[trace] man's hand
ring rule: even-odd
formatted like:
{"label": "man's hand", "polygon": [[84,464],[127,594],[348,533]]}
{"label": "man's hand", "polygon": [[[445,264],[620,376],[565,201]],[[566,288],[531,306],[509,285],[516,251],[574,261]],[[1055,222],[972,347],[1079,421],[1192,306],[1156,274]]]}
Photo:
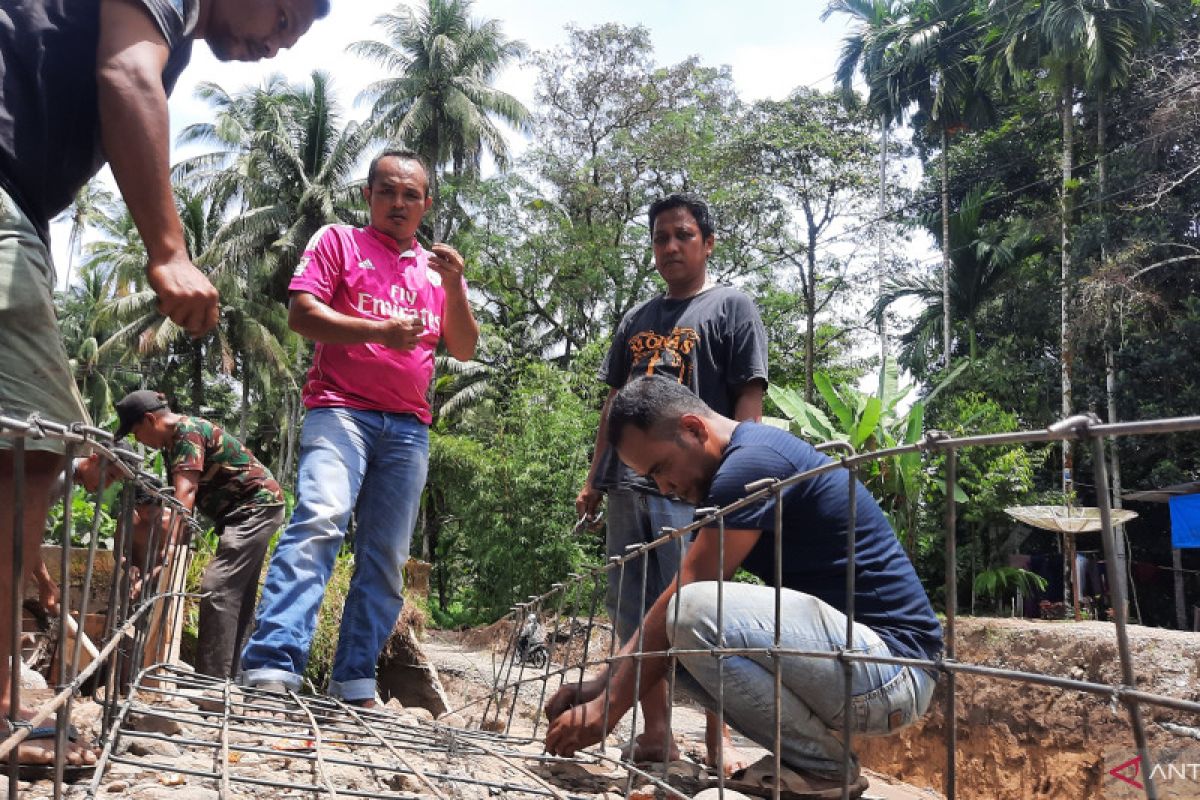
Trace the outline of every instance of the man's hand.
{"label": "man's hand", "polygon": [[218,319],[218,293],[206,276],[183,254],[161,263],[151,263],[147,268],[147,276],[149,284],[159,298],[158,311],[168,317],[194,338],[199,338],[216,326]]}
{"label": "man's hand", "polygon": [[[605,736],[603,698],[597,698],[585,704],[575,706],[553,718],[548,730],[545,742],[546,751],[553,755],[572,757],[578,751],[603,740]],[[610,724],[615,725],[617,720],[609,719]]]}
{"label": "man's hand", "polygon": [[585,518],[592,521],[597,515],[597,510],[603,497],[603,493],[593,487],[589,480],[580,491],[575,502],[576,514],[578,518]]}
{"label": "man's hand", "polygon": [[49,574],[44,562],[39,559],[39,563],[33,574],[39,589],[39,601],[42,607],[52,616],[60,613],[59,600],[60,596],[58,587]]}
{"label": "man's hand", "polygon": [[545,707],[545,712],[549,720],[553,720],[568,710],[586,703],[595,699],[603,693],[607,685],[607,679],[600,677],[578,683],[573,682],[560,687],[547,703]]}
{"label": "man's hand", "polygon": [[424,331],[424,327],[418,317],[391,317],[379,322],[379,333],[376,341],[391,349],[402,351],[411,351],[417,346]]}
{"label": "man's hand", "polygon": [[465,267],[465,260],[452,246],[442,243],[432,245],[429,265],[442,279],[443,287],[452,290],[461,288]]}

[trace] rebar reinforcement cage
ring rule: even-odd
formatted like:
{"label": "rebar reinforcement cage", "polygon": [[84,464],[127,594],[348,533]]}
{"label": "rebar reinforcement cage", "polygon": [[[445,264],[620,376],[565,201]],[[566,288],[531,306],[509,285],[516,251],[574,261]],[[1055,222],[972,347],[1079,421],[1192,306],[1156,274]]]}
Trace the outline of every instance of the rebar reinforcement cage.
{"label": "rebar reinforcement cage", "polygon": [[[94,655],[82,669],[83,637],[78,635],[63,649],[55,691],[30,720],[10,719],[13,732],[0,741],[0,760],[8,759],[33,728],[55,717],[57,753],[51,789],[56,799],[66,793],[63,758],[73,700],[85,689],[100,706],[100,757],[90,784],[74,789],[95,797],[108,770],[123,765],[190,775],[225,797],[251,796],[268,787],[299,795],[383,797],[457,797],[474,788],[486,796],[579,798],[577,790],[564,790],[549,767],[577,766],[620,776],[628,794],[634,785],[651,784],[665,796],[688,797],[690,792],[664,768],[644,768],[600,745],[567,760],[547,755],[539,748],[545,722],[537,712],[517,718],[520,702],[540,710],[551,692],[620,657],[613,636],[599,652],[592,644],[592,632],[605,627],[600,615],[609,571],[634,572],[644,595],[617,602],[645,602],[647,552],[673,547],[679,559],[681,538],[705,526],[723,530],[725,516],[746,505],[779,498],[788,487],[827,473],[844,473],[849,485],[846,646],[834,652],[783,648],[779,626],[783,535],[775,537],[775,645],[761,650],[720,647],[705,651],[721,665],[729,656],[763,655],[775,664],[773,753],[779,768],[781,665],[792,657],[828,658],[842,664],[845,679],[840,690],[848,707],[851,697],[850,666],[859,661],[936,669],[943,684],[946,761],[942,778],[945,796],[956,798],[957,726],[955,678],[959,675],[1066,690],[1090,695],[1125,709],[1139,757],[1151,761],[1143,709],[1153,707],[1200,715],[1200,704],[1138,690],[1128,631],[1123,558],[1112,526],[1105,444],[1116,437],[1167,435],[1200,430],[1200,417],[1105,425],[1092,416],[1071,417],[1045,430],[954,438],[934,433],[911,445],[857,455],[839,443],[823,448],[841,453],[825,466],[784,479],[748,486],[746,498],[723,509],[699,509],[696,521],[591,571],[570,576],[547,592],[513,608],[490,693],[454,711],[462,715],[482,710],[470,729],[440,721],[417,725],[386,712],[357,709],[327,697],[259,692],[195,674],[159,657],[179,620],[186,545],[156,546],[178,520],[195,527],[188,512],[139,468],[136,454],[118,449],[105,431],[8,418],[0,414],[0,435],[13,454],[13,507],[0,509],[20,532],[25,521],[25,461],[28,439],[53,438],[62,443],[67,460],[94,452],[123,484],[114,510],[113,574]],[[1071,438],[1091,446],[1121,681],[1107,684],[958,662],[955,650],[958,578],[955,551],[957,462],[962,449],[1052,442]],[[870,461],[911,453],[944,455],[946,519],[945,651],[937,661],[870,656],[854,650],[855,538],[854,501],[858,470]],[[61,581],[59,628],[82,624],[88,617],[101,514],[100,491],[94,496],[93,521],[83,546],[73,549],[72,470],[67,468],[63,490],[61,576],[72,575],[72,549],[86,553],[77,605],[69,579]],[[517,649],[522,623],[531,613],[548,623],[549,656],[534,669]],[[165,738],[184,751],[202,754],[205,767],[181,767],[181,759],[130,754],[129,741]],[[137,503],[159,503],[168,513],[155,516],[143,564],[133,564],[133,513]],[[243,766],[257,757],[285,750],[304,767],[303,778]],[[19,653],[23,588],[19,580],[12,585],[13,653]],[[375,782],[368,787],[338,783],[347,768],[361,770]],[[629,658],[668,657],[673,691],[677,649],[649,653],[640,648]],[[136,716],[181,726],[168,735],[130,721]],[[8,797],[21,796],[17,764],[6,764]],[[21,536],[13,536],[14,575],[28,562]],[[1147,799],[1159,796],[1152,774],[1141,775]],[[247,735],[260,730],[269,718],[273,745]],[[20,677],[13,669],[12,708],[20,708]],[[842,734],[848,765],[854,736],[848,721]],[[136,579],[156,572],[159,579],[133,591]],[[724,794],[725,774],[718,769],[710,784]],[[495,767],[483,777],[472,777],[480,763]],[[722,620],[723,583],[718,583],[718,620]],[[717,715],[725,720],[724,695],[719,692]],[[780,529],[781,505],[775,502],[776,529]]]}

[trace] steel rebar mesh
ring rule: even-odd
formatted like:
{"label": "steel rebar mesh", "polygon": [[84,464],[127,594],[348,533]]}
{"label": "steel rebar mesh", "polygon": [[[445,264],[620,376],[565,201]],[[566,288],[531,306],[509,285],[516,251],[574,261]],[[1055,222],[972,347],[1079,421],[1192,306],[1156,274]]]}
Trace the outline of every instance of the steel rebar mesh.
{"label": "steel rebar mesh", "polygon": [[[600,613],[607,570],[644,571],[645,555],[654,548],[677,547],[681,538],[706,525],[721,529],[732,510],[780,496],[786,488],[824,473],[843,469],[854,487],[854,472],[871,460],[907,453],[946,453],[946,497],[954,498],[956,456],[963,448],[1002,446],[1072,438],[1092,444],[1106,561],[1111,565],[1114,545],[1102,454],[1106,437],[1168,434],[1200,430],[1200,417],[1104,425],[1089,417],[1074,417],[1046,430],[957,438],[932,434],[917,443],[874,453],[848,454],[816,470],[748,487],[746,498],[723,509],[702,509],[696,522],[586,573],[573,575],[543,594],[513,608],[511,629],[476,731],[424,723],[388,712],[360,710],[325,698],[244,690],[191,673],[175,664],[155,663],[145,653],[176,615],[169,606],[182,600],[180,591],[133,592],[131,531],[135,483],[178,516],[186,512],[121,457],[105,432],[0,416],[0,436],[12,442],[19,491],[25,438],[54,436],[64,443],[68,456],[96,451],[127,483],[117,507],[114,571],[95,659],[81,670],[82,638],[76,636],[53,696],[37,707],[33,726],[56,716],[59,744],[64,743],[73,700],[87,683],[101,705],[101,757],[89,788],[93,793],[133,770],[156,770],[170,783],[176,776],[214,790],[222,797],[261,795],[269,790],[302,795],[391,797],[492,795],[575,797],[588,776],[598,777],[598,785],[652,783],[668,796],[687,796],[705,784],[723,788],[723,778],[672,774],[668,767],[644,769],[603,744],[567,760],[542,753],[543,720],[537,712],[550,694],[568,683],[580,683],[589,671],[621,657]],[[957,760],[953,681],[959,675],[1037,685],[1078,692],[1125,706],[1140,756],[1149,757],[1142,707],[1149,706],[1200,715],[1200,703],[1139,691],[1128,642],[1127,619],[1119,582],[1112,580],[1121,682],[1106,684],[958,662],[955,657],[956,567],[951,534],[947,536],[946,653],[936,661],[869,656],[846,646],[832,653],[775,646],[754,650],[723,645],[700,653],[678,649],[634,652],[633,659],[667,657],[673,686],[679,655],[706,655],[722,662],[740,655],[766,656],[777,666],[794,657],[833,659],[846,667],[861,661],[936,668],[947,683],[945,793],[955,797]],[[531,612],[548,623],[548,658],[537,668],[518,657],[515,638],[521,621]],[[96,498],[77,615],[86,620],[97,551],[100,501]],[[64,511],[61,575],[70,575],[72,521],[68,503]],[[0,744],[0,758],[6,757],[29,733],[21,723]],[[75,608],[69,581],[63,581],[60,624],[64,629]],[[171,586],[185,560],[169,559],[158,586]],[[64,792],[61,747],[53,796]],[[9,512],[18,523],[24,511],[20,490]],[[14,767],[9,770],[9,797],[20,793]],[[955,531],[955,503],[949,502],[946,521],[948,531]],[[14,565],[28,557],[14,536]],[[847,519],[847,547],[853,552],[854,523]],[[855,575],[847,570],[847,595],[853,600]],[[1154,782],[1146,777],[1145,796],[1158,797]],[[774,753],[778,760],[780,729],[776,714]],[[73,488],[69,469],[63,496],[70,498]],[[853,640],[852,613],[847,621],[847,643]],[[146,560],[141,575],[161,565]],[[776,680],[775,709],[779,709],[780,687]],[[14,609],[22,593],[13,586]],[[776,608],[782,586],[775,580]],[[720,697],[719,717],[727,711]]]}

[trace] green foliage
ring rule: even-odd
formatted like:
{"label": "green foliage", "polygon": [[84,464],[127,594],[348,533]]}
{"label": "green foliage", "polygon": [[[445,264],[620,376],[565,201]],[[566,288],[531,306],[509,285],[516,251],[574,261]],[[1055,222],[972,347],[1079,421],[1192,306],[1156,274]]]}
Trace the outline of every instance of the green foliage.
{"label": "green foliage", "polygon": [[[90,545],[92,529],[99,514],[98,545],[101,549],[111,549],[117,530],[117,521],[112,513],[121,490],[119,486],[108,486],[98,504],[95,497],[80,486],[75,485],[71,500],[72,524],[71,546],[76,547],[86,547]],[[44,541],[49,544],[62,545],[65,530],[64,507],[60,502],[54,502],[48,515],[47,528]]]}
{"label": "green foliage", "polygon": [[[868,395],[849,385],[837,386],[823,373],[814,374],[814,383],[831,416],[815,405],[806,402],[797,390],[772,385],[767,395],[790,421],[796,434],[820,443],[841,442],[849,444],[856,453],[891,448],[919,441],[924,434],[925,403],[934,398],[956,378],[966,366],[964,361],[922,400],[912,403],[906,411],[901,408],[913,387],[899,388],[896,366],[890,362],[881,369],[877,392]],[[860,478],[880,504],[896,532],[906,543],[911,553],[914,547],[920,499],[930,478],[919,453],[906,453],[871,462],[860,473]]]}
{"label": "green foliage", "polygon": [[[504,614],[513,603],[542,592],[584,563],[588,555],[585,541],[574,535],[574,498],[586,475],[589,450],[598,415],[585,401],[570,374],[536,362],[522,370],[509,397],[486,431],[478,431],[483,447],[459,438],[441,437],[437,480],[431,474],[430,485],[444,493],[446,521],[437,555],[440,562],[454,564],[459,575],[458,596],[465,607],[490,620]],[[446,605],[433,615],[452,614],[454,599],[447,597]]]}
{"label": "green foliage", "polygon": [[998,600],[1007,593],[1018,591],[1025,593],[1044,590],[1048,583],[1046,579],[1035,573],[1017,567],[999,566],[980,572],[976,577],[973,584],[975,593]]}

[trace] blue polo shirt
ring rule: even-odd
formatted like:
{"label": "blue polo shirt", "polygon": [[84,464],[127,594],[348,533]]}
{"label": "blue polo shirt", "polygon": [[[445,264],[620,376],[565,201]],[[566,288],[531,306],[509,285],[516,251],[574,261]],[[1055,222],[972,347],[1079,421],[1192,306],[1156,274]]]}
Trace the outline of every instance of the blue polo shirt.
{"label": "blue polo shirt", "polygon": [[[848,471],[839,468],[783,490],[782,531],[777,533],[773,496],[726,516],[726,528],[762,530],[762,535],[741,566],[771,585],[775,582],[775,536],[782,535],[782,585],[810,595],[845,612],[846,538],[849,502]],[[942,650],[942,629],[912,565],[884,515],[869,491],[859,482],[856,491],[856,566],[855,621],[873,629],[896,657],[935,658]],[[722,507],[747,496],[746,485],[767,478],[783,479],[830,462],[807,443],[783,430],[744,421],[735,430],[710,487],[707,504]]]}

